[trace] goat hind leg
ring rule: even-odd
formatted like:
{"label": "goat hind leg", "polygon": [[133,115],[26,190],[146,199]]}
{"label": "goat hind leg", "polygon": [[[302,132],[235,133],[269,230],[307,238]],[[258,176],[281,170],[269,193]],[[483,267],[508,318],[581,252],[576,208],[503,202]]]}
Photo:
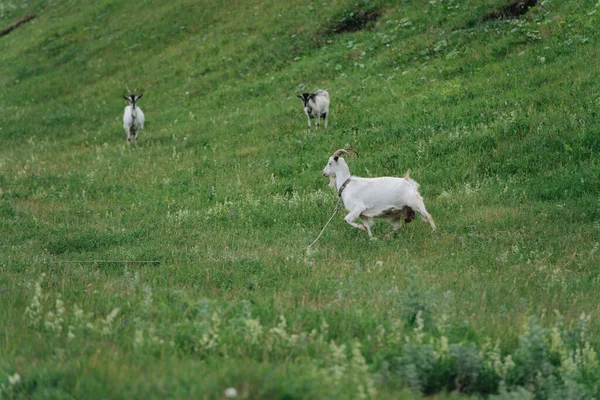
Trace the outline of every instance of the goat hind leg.
{"label": "goat hind leg", "polygon": [[387,221],[391,224],[393,228],[393,232],[395,232],[401,229],[402,227],[402,222],[400,218],[396,218],[396,219],[389,220]]}

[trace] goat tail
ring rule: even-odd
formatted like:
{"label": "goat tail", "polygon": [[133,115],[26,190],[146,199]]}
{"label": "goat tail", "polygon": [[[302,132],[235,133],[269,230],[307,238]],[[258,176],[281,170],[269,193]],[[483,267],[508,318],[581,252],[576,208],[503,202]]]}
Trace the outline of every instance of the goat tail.
{"label": "goat tail", "polygon": [[408,169],[405,174],[403,178],[404,179],[416,190],[418,191],[418,190],[420,186],[416,181],[411,178],[410,177],[410,169]]}
{"label": "goat tail", "polygon": [[436,229],[436,226],[434,221],[431,215],[425,211],[425,212],[426,213],[422,214],[426,220],[430,225],[433,231],[437,230]]}
{"label": "goat tail", "polygon": [[422,219],[429,223],[429,224],[434,231],[436,230],[436,226],[434,221],[432,217],[427,211],[424,205],[421,200],[420,204],[415,205],[414,210],[418,212],[421,216]]}

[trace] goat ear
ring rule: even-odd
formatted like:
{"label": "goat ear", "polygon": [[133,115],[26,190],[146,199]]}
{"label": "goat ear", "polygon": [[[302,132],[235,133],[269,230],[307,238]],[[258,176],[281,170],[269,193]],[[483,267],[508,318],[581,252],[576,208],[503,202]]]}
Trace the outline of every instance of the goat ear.
{"label": "goat ear", "polygon": [[334,161],[336,161],[337,162],[339,158],[339,156],[334,156]]}
{"label": "goat ear", "polygon": [[301,95],[297,95],[297,97],[303,100],[303,97]]}
{"label": "goat ear", "polygon": [[138,100],[143,97],[143,94],[141,94],[135,98],[137,99],[135,100]]}
{"label": "goat ear", "polygon": [[128,101],[129,101],[129,98],[127,96],[123,96],[123,98]]}

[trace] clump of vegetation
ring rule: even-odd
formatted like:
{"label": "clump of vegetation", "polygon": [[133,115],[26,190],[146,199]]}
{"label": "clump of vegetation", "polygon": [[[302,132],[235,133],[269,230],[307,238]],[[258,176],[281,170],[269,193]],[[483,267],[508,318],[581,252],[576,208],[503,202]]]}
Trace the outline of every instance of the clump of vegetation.
{"label": "clump of vegetation", "polygon": [[[344,397],[350,393],[358,393],[358,398],[377,398],[378,386],[397,385],[427,395],[443,392],[502,396],[527,393],[532,396],[559,396],[587,398],[595,393],[600,375],[598,355],[589,342],[591,316],[583,313],[573,327],[565,327],[563,317],[556,313],[554,326],[544,327],[537,318],[528,317],[514,349],[503,346],[500,340],[482,337],[478,343],[456,340],[449,318],[456,312],[449,291],[439,298],[432,292],[427,293],[430,315],[426,326],[422,310],[418,310],[414,321],[408,316],[391,316],[382,322],[370,333],[351,335],[341,340],[331,329],[332,321],[324,317],[307,326],[289,322],[283,314],[272,320],[257,315],[251,303],[243,303],[242,307],[228,310],[226,305],[185,293],[179,293],[171,298],[170,307],[188,309],[184,315],[174,315],[167,321],[165,314],[155,303],[154,290],[139,277],[126,269],[120,288],[127,293],[127,302],[119,304],[118,298],[108,299],[112,310],[105,315],[88,311],[96,305],[66,304],[60,292],[54,299],[43,292],[44,275],[31,285],[31,297],[22,320],[31,328],[36,346],[43,346],[55,357],[81,357],[87,349],[118,339],[127,350],[122,356],[129,357],[154,358],[157,362],[172,355],[191,356],[207,359],[234,356],[260,364],[272,360],[286,360],[300,363],[307,357],[312,358],[313,380],[317,387],[328,385],[327,396]],[[7,381],[0,383],[0,389],[4,395],[19,393],[28,396],[36,395],[35,378],[25,370],[7,370]],[[415,303],[423,301],[423,297],[408,290],[396,306],[413,308]],[[377,367],[366,360],[381,360]]]}
{"label": "clump of vegetation", "polygon": [[537,4],[538,0],[512,0],[507,4],[503,7],[494,9],[493,11],[484,18],[484,20],[507,19],[517,18],[527,13],[529,9],[533,7]]}

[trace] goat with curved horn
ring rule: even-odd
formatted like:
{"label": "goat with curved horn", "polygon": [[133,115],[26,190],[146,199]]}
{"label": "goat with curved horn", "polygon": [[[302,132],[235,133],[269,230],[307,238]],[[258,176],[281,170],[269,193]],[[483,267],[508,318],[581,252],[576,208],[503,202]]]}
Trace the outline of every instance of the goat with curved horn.
{"label": "goat with curved horn", "polygon": [[[345,207],[349,212],[344,219],[346,223],[362,231],[366,231],[371,238],[371,225],[374,219],[383,219],[393,226],[394,231],[402,227],[403,223],[410,223],[418,212],[434,231],[435,225],[433,219],[426,209],[422,198],[418,191],[420,185],[408,176],[408,172],[403,178],[389,177],[366,178],[351,176],[348,165],[341,156],[353,152],[358,156],[356,150],[349,148],[337,150],[329,159],[327,164],[323,170],[323,176],[329,177],[331,187],[335,188]],[[355,223],[355,219],[360,219],[362,224]]]}
{"label": "goat with curved horn", "polygon": [[345,149],[340,149],[333,153],[332,157],[338,157],[344,154],[350,155],[349,151],[350,151],[356,154],[357,157],[359,157],[359,153],[355,150],[352,148],[343,148]]}

